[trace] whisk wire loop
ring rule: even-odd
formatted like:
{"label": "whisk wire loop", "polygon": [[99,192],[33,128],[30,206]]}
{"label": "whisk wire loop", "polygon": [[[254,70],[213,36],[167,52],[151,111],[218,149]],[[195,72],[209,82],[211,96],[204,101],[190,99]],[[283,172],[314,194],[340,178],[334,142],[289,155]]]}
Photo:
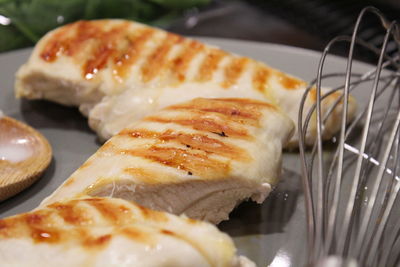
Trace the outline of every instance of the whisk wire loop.
{"label": "whisk wire loop", "polygon": [[[397,22],[387,20],[380,11],[373,7],[367,7],[361,11],[356,22],[352,36],[339,36],[330,41],[322,53],[318,68],[317,78],[311,83],[301,101],[299,115],[299,146],[302,165],[302,181],[306,210],[309,255],[307,264],[312,266],[336,256],[338,266],[349,266],[346,264],[357,262],[359,266],[391,266],[393,261],[389,258],[394,252],[396,244],[400,242],[400,223],[390,224],[395,210],[397,197],[400,190],[400,179],[398,175],[400,160],[400,72],[399,55],[390,56],[385,52],[389,41],[392,37],[400,48],[400,31]],[[382,47],[378,48],[358,38],[358,30],[367,12],[377,16],[386,32],[383,41]],[[345,73],[324,73],[331,47],[340,42],[350,43]],[[378,56],[377,66],[362,74],[353,72],[353,59],[356,46],[365,48]],[[331,123],[330,118],[331,114],[337,113],[338,107],[341,112],[340,129],[334,152],[326,153],[324,138],[326,123]],[[369,96],[359,114],[349,123],[349,109],[350,94],[361,92],[365,99],[366,93],[365,88],[368,84],[372,84]],[[321,84],[327,79],[344,77],[344,83],[328,91]],[[306,151],[310,141],[305,137],[313,123],[315,123],[316,138],[311,151]],[[316,90],[316,103],[310,107],[306,105],[307,96],[312,90]],[[335,102],[326,101],[331,94],[335,94]],[[389,66],[392,70],[383,70]],[[360,135],[360,124],[363,125]]]}

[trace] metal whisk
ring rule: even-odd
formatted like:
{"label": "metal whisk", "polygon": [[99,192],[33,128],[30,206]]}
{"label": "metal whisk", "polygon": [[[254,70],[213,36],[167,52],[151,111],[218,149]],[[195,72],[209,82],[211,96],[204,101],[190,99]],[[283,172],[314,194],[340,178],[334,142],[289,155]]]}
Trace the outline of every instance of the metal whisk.
{"label": "metal whisk", "polygon": [[[310,86],[302,101],[299,114],[299,144],[302,163],[303,185],[307,216],[308,236],[308,266],[397,266],[400,262],[400,201],[397,197],[400,190],[400,69],[399,55],[390,57],[386,53],[388,41],[395,39],[398,50],[400,46],[400,31],[398,23],[389,21],[374,7],[367,7],[361,11],[355,26],[352,36],[340,36],[331,41],[324,50],[320,61],[317,79]],[[381,48],[374,47],[358,38],[358,28],[366,16],[376,16],[380,21],[386,34]],[[323,73],[331,47],[339,42],[349,42],[349,51],[345,73]],[[353,68],[353,54],[356,49],[367,49],[377,54],[377,64],[365,73],[354,73]],[[323,142],[324,125],[337,104],[342,110],[340,134],[331,142]],[[348,122],[348,101],[350,94],[363,97],[356,117],[352,122]],[[316,143],[307,150],[305,137],[307,129],[316,121]],[[321,112],[324,98],[335,92],[342,92],[341,97],[325,112]],[[325,93],[321,90],[322,84],[333,77],[340,78],[342,84]],[[310,111],[305,109],[307,94],[316,89],[317,101]]]}

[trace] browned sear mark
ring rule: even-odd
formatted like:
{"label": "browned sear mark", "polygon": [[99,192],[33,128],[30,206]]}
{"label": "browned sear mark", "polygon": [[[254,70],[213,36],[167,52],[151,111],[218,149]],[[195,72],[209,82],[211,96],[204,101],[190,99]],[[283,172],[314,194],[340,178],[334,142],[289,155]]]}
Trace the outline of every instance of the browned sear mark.
{"label": "browned sear mark", "polygon": [[148,160],[153,161],[166,166],[175,168],[179,170],[186,171],[195,172],[205,178],[211,178],[222,177],[230,171],[230,167],[229,163],[224,162],[211,158],[205,154],[199,153],[194,153],[181,149],[170,147],[161,147],[153,146],[149,148],[141,148],[128,150],[124,150],[123,152],[130,155],[144,158]]}
{"label": "browned sear mark", "polygon": [[256,70],[254,71],[252,79],[253,87],[257,90],[263,93],[264,93],[266,89],[265,87],[270,75],[270,71],[264,66],[257,66]]}
{"label": "browned sear mark", "polygon": [[165,229],[161,229],[160,232],[165,235],[175,236],[177,235],[173,232],[169,230]]}
{"label": "browned sear mark", "polygon": [[136,229],[136,228],[132,226],[129,226],[122,229],[121,229],[120,233],[128,238],[139,242],[148,244],[153,245],[154,242],[149,234],[140,230],[141,229]]}
{"label": "browned sear mark", "polygon": [[227,53],[219,49],[211,49],[206,55],[199,69],[196,80],[200,82],[205,82],[211,80],[213,75],[222,59],[227,55]]}
{"label": "browned sear mark", "polygon": [[113,224],[120,224],[122,220],[125,216],[125,214],[120,212],[118,208],[111,204],[103,201],[90,201],[90,205],[97,209],[103,217],[103,218],[107,220]]}
{"label": "browned sear mark", "polygon": [[[176,132],[172,130],[167,130],[162,133],[150,131],[143,129],[127,129],[118,134],[136,138],[149,138],[155,140],[159,140],[163,142],[176,142],[182,144],[187,148],[201,150],[207,153],[211,153],[227,157],[232,159],[244,161],[249,160],[250,158],[247,152],[241,148],[232,144],[228,144],[217,139],[208,136],[204,134],[192,134],[181,132]],[[146,171],[135,168],[129,168],[129,171],[134,173],[140,177],[150,177],[156,175],[148,170]],[[226,137],[227,136],[224,131],[222,135]],[[160,177],[160,173],[156,176]],[[221,132],[216,134],[221,135]]]}
{"label": "browned sear mark", "polygon": [[[147,220],[151,220],[159,222],[165,222],[169,219],[164,213],[150,210],[139,206],[137,211],[131,209],[129,205],[125,205],[102,198],[90,198],[86,199],[72,200],[64,202],[57,202],[39,210],[0,220],[0,238],[29,238],[36,243],[64,243],[72,241],[77,245],[83,246],[87,249],[100,249],[107,245],[112,239],[114,235],[122,234],[137,241],[149,243],[152,237],[140,229],[135,229],[134,226],[137,222],[146,221],[138,218],[142,215]],[[98,226],[110,226],[111,231],[98,231],[92,228],[91,224],[81,223],[80,217],[86,218],[90,221],[100,220]],[[73,224],[67,225],[60,223],[59,218],[63,219],[68,222]],[[97,211],[99,211],[103,218],[98,217]],[[86,205],[80,205],[83,201]]]}
{"label": "browned sear mark", "polygon": [[141,68],[142,78],[143,82],[148,82],[155,78],[158,74],[166,68],[167,57],[169,52],[173,46],[183,41],[184,39],[183,37],[173,34],[168,33],[165,39],[163,40],[161,45],[155,49],[155,50],[146,60],[144,64]]}
{"label": "browned sear mark", "polygon": [[[82,76],[86,79],[90,80],[94,78],[98,72],[107,67],[112,68],[112,72],[115,77],[125,78],[128,70],[137,60],[143,51],[145,43],[149,40],[155,31],[154,29],[144,27],[132,31],[130,28],[130,22],[124,22],[112,24],[105,20],[97,21],[79,21],[63,27],[55,32],[45,44],[40,56],[45,62],[54,62],[59,56],[64,55],[68,57],[73,57],[76,62],[82,66]],[[113,25],[107,28],[108,24]]]}
{"label": "browned sear mark", "polygon": [[176,76],[177,80],[180,82],[184,82],[186,78],[186,73],[193,58],[202,51],[203,51],[205,46],[201,43],[197,41],[192,40],[187,42],[182,50],[178,56],[172,60],[171,67],[171,73]]}
{"label": "browned sear mark", "polygon": [[153,210],[151,210],[140,205],[137,205],[137,206],[141,211],[142,216],[148,220],[162,222],[166,222],[168,221],[168,217],[162,212]]}
{"label": "browned sear mark", "polygon": [[49,208],[56,209],[60,217],[62,217],[64,221],[70,224],[75,225],[83,225],[91,222],[90,218],[86,218],[86,213],[78,208],[78,206],[70,203],[57,203],[57,202],[50,205],[49,204]]}
{"label": "browned sear mark", "polygon": [[244,70],[247,63],[248,63],[249,59],[245,57],[238,57],[240,58],[235,58],[226,66],[224,71],[225,75],[225,79],[222,83],[221,86],[224,88],[228,88],[236,84],[239,78]]}
{"label": "browned sear mark", "polygon": [[61,231],[56,229],[45,229],[33,226],[30,226],[31,237],[34,242],[39,243],[45,242],[46,243],[55,243],[60,241],[60,239]]}
{"label": "browned sear mark", "polygon": [[150,28],[143,28],[145,29],[140,29],[135,32],[134,35],[130,35],[126,36],[125,45],[122,49],[117,52],[113,59],[113,64],[114,62],[113,69],[114,69],[113,73],[115,77],[122,78],[126,77],[130,68],[139,58],[144,49],[146,43],[153,35],[155,31]]}
{"label": "browned sear mark", "polygon": [[148,117],[143,120],[154,122],[165,123],[174,123],[179,125],[191,127],[191,128],[196,130],[214,133],[220,133],[224,132],[224,134],[233,137],[243,139],[253,139],[248,133],[246,129],[242,127],[229,125],[228,123],[223,124],[209,118],[187,118],[189,119],[181,118],[183,119],[177,118],[170,118],[152,117]]}
{"label": "browned sear mark", "polygon": [[278,77],[279,81],[284,88],[289,90],[293,89],[297,89],[301,88],[307,84],[303,81],[293,77],[291,77],[283,73],[278,73]]}
{"label": "browned sear mark", "polygon": [[168,183],[174,182],[178,180],[178,178],[175,174],[170,174],[162,170],[161,171],[148,168],[133,167],[129,167],[124,169],[123,172],[133,177],[136,181],[140,181],[140,183],[149,184],[160,184],[165,182]]}

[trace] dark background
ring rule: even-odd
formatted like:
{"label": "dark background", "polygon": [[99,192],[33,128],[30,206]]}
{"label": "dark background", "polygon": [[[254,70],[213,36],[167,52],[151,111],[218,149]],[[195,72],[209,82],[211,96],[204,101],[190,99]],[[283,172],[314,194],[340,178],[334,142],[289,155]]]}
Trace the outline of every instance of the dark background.
{"label": "dark background", "polygon": [[[214,1],[206,7],[187,11],[186,16],[176,21],[167,29],[180,34],[196,36],[209,36],[220,37],[276,43],[322,51],[329,40],[338,35],[351,34],[358,14],[365,6],[373,6],[378,8],[391,20],[400,19],[400,0],[383,0],[377,1],[355,0],[260,0],[234,1],[221,1]],[[361,26],[360,37],[366,41],[376,46],[381,45],[385,32],[376,18],[372,15],[368,15]],[[358,50],[357,59],[370,62],[376,58],[364,50]],[[347,52],[345,45],[334,48],[333,53],[345,56]],[[391,41],[388,48],[390,54],[396,53],[396,43]]]}
{"label": "dark background", "polygon": [[[391,20],[400,18],[400,0],[66,0],[62,1],[46,0],[1,0],[0,5],[0,52],[32,46],[48,31],[60,26],[79,20],[87,20],[107,18],[119,18],[137,21],[159,27],[188,36],[205,36],[230,38],[282,44],[306,48],[321,51],[332,38],[339,35],[351,33],[358,14],[365,6],[374,6],[378,8]],[[384,32],[377,18],[370,15],[365,17],[361,26],[359,37],[377,47],[381,44]],[[371,61],[376,58],[358,48],[356,58],[366,61]],[[340,55],[346,55],[346,45],[336,46],[333,52]],[[391,42],[388,48],[390,54],[396,53],[397,46],[395,42]]]}

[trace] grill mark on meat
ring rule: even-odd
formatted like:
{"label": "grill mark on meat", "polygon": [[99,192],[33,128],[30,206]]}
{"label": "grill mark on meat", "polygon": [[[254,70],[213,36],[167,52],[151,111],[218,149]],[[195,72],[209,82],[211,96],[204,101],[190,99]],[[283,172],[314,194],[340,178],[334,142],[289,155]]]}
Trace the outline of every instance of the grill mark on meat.
{"label": "grill mark on meat", "polygon": [[193,106],[189,105],[177,105],[173,106],[170,106],[165,109],[168,110],[179,110],[200,111],[213,113],[217,113],[228,116],[228,118],[233,120],[238,117],[240,118],[253,120],[258,121],[261,115],[261,113],[253,109],[254,112],[246,112],[246,110],[241,110],[240,107],[230,106],[222,106],[218,107],[216,104],[214,107],[196,107],[194,104]]}
{"label": "grill mark on meat", "polygon": [[48,62],[54,62],[61,53],[67,54],[69,50],[69,46],[67,42],[65,42],[67,38],[67,34],[72,32],[79,22],[76,23],[67,25],[66,25],[56,31],[50,40],[48,40],[40,54],[40,58],[45,61]]}
{"label": "grill mark on meat", "polygon": [[38,225],[43,224],[47,216],[39,213],[29,213],[24,215],[24,219],[26,223],[26,224],[31,225]]}
{"label": "grill mark on meat", "polygon": [[[137,60],[141,55],[145,44],[153,35],[156,30],[149,28],[136,29],[133,33],[128,30],[130,23],[126,22],[119,23],[107,31],[102,27],[108,23],[105,21],[79,21],[58,30],[46,43],[40,55],[43,60],[47,62],[53,62],[61,55],[72,57],[83,51],[87,52],[84,56],[85,59],[82,64],[82,76],[88,80],[93,79],[96,74],[102,69],[108,66],[108,62],[113,62],[113,76],[120,78],[125,78],[127,71]],[[120,45],[121,40],[126,41],[125,45]]]}
{"label": "grill mark on meat", "polygon": [[200,82],[205,82],[211,80],[213,77],[214,72],[218,69],[218,66],[221,61],[227,54],[226,52],[219,49],[210,49],[206,55],[201,65],[197,74],[196,80]]}
{"label": "grill mark on meat", "polygon": [[100,213],[104,219],[108,220],[110,224],[116,224],[114,225],[120,224],[121,221],[125,214],[119,212],[119,209],[114,206],[113,204],[105,202],[100,199],[87,199],[86,201]]}
{"label": "grill mark on meat", "polygon": [[205,49],[205,45],[197,41],[191,40],[186,42],[184,48],[183,48],[178,56],[172,60],[170,70],[171,68],[171,73],[176,77],[179,82],[184,82],[186,79],[186,73],[194,57],[200,53]]}
{"label": "grill mark on meat", "polygon": [[248,62],[250,61],[249,58],[243,57],[239,57],[237,58],[233,58],[229,64],[225,67],[224,71],[225,79],[220,85],[224,88],[228,88],[236,84],[238,80],[245,68]]}
{"label": "grill mark on meat", "polygon": [[[89,80],[93,79],[97,73],[106,67],[110,67],[113,74],[117,81],[123,81],[129,73],[130,67],[136,63],[138,58],[142,55],[146,41],[155,40],[151,38],[157,30],[141,26],[137,29],[131,30],[129,22],[118,22],[109,27],[108,19],[99,21],[79,21],[62,27],[54,32],[44,45],[39,57],[46,62],[53,62],[62,55],[69,57],[74,57],[75,61],[82,67],[82,76]],[[220,84],[224,88],[228,88],[236,84],[251,60],[245,57],[238,57],[230,56],[227,52],[214,48],[208,48],[198,41],[188,41],[179,56],[169,63],[167,58],[169,52],[173,46],[182,42],[187,39],[167,32],[165,39],[145,61],[141,68],[143,82],[149,82],[166,69],[171,68],[171,75],[175,76],[180,83],[185,81],[188,67],[193,58],[202,51],[206,51],[206,55],[201,63],[195,78],[199,82],[205,82],[211,80],[221,61],[227,55],[231,58],[229,63],[224,68],[224,81]],[[284,89],[291,90],[305,87],[305,82],[281,72],[262,66],[257,66],[252,78],[252,85],[254,89],[268,95],[268,83],[269,77],[274,76]]]}
{"label": "grill mark on meat", "polygon": [[[99,21],[99,23],[88,21],[79,21],[76,23],[72,24],[75,29],[69,38],[68,37],[64,39],[64,44],[63,44],[66,48],[64,54],[68,56],[74,56],[78,53],[82,51],[87,47],[91,48],[92,45],[99,44],[99,41],[107,41],[106,39],[102,38],[102,34],[108,32],[104,30],[104,26],[107,24],[106,21]],[[87,55],[84,56],[87,57]]]}
{"label": "grill mark on meat", "polygon": [[123,169],[123,172],[134,177],[136,179],[140,181],[145,184],[157,184],[162,183],[166,181],[171,182],[179,181],[177,176],[172,174],[168,174],[163,171],[150,170],[149,168],[131,167]]}
{"label": "grill mark on meat", "polygon": [[161,72],[167,67],[167,57],[169,52],[173,46],[182,42],[183,42],[184,38],[180,36],[174,34],[168,33],[165,38],[165,39],[161,41],[161,45],[156,48],[148,57],[144,63],[141,68],[142,80],[145,83],[150,81],[156,77]]}
{"label": "grill mark on meat", "polygon": [[49,219],[49,216],[47,212],[38,212],[36,213],[30,213],[22,215],[22,219],[19,224],[23,223],[27,229],[32,240],[36,243],[55,243],[59,242],[62,238],[63,231],[54,226]]}
{"label": "grill mark on meat", "polygon": [[[260,108],[262,108],[260,107],[273,109],[277,110],[277,107],[274,105],[263,101],[247,98],[218,98],[216,99],[211,99],[214,101],[218,103],[218,102],[222,102],[227,104],[232,103],[241,105],[242,106],[240,107],[245,109],[249,107],[255,106]],[[205,98],[197,98],[200,99],[204,104],[208,103],[209,100]]]}
{"label": "grill mark on meat", "polygon": [[161,229],[160,232],[165,235],[169,235],[175,237],[177,237],[176,233],[173,232],[169,230],[165,229]]}
{"label": "grill mark on meat", "polygon": [[92,165],[92,161],[90,160],[88,160],[82,164],[82,165],[77,169],[82,170]]}
{"label": "grill mark on meat", "polygon": [[140,210],[141,214],[145,219],[158,222],[166,222],[169,220],[167,216],[163,213],[158,211],[148,209],[140,205],[137,205],[137,208]]}
{"label": "grill mark on meat", "polygon": [[196,224],[200,221],[190,218],[186,218],[186,221],[191,224]]}
{"label": "grill mark on meat", "polygon": [[245,139],[249,140],[254,139],[253,138],[244,127],[240,127],[238,126],[234,127],[228,123],[217,122],[217,121],[211,118],[164,118],[151,116],[144,119],[144,121],[154,122],[161,123],[173,123],[184,126],[189,127],[196,130],[209,132],[214,133],[220,133],[224,132],[227,136],[236,138],[241,139]]}
{"label": "grill mark on meat", "polygon": [[294,90],[302,88],[304,88],[305,85],[306,87],[306,82],[303,81],[299,79],[289,76],[284,73],[277,71],[276,70],[276,75],[280,84],[286,89],[289,90]]}
{"label": "grill mark on meat", "polygon": [[114,65],[114,69],[113,74],[118,80],[123,79],[127,76],[129,67],[136,63],[142,54],[146,43],[154,34],[155,30],[148,28],[142,28],[144,29],[139,29],[135,32],[133,36],[129,35],[126,38],[127,45],[124,49],[119,52],[119,54],[114,57],[113,61]]}
{"label": "grill mark on meat", "polygon": [[309,92],[309,98],[312,103],[315,103],[317,100],[317,92],[316,88],[311,88],[311,90]]}
{"label": "grill mark on meat", "polygon": [[64,186],[68,187],[69,186],[73,185],[75,183],[76,179],[75,177],[70,177],[69,180],[68,178],[64,184]]}
{"label": "grill mark on meat", "polygon": [[119,133],[118,136],[128,136],[132,138],[138,138],[153,139],[158,138],[158,137],[160,134],[158,132],[152,131],[145,129],[132,129],[126,128]]}
{"label": "grill mark on meat", "polygon": [[[61,243],[70,240],[75,240],[87,249],[100,249],[109,244],[114,235],[110,233],[106,233],[99,236],[94,235],[90,230],[91,223],[95,217],[93,212],[98,210],[102,217],[100,220],[105,219],[104,225],[114,227],[116,227],[114,233],[123,235],[138,242],[149,243],[153,240],[152,236],[132,226],[137,220],[136,212],[124,205],[115,203],[110,203],[107,199],[91,198],[92,199],[73,200],[61,203],[53,203],[43,210],[35,211],[0,220],[0,238],[13,238],[30,237],[34,243]],[[145,220],[149,220],[157,222],[167,222],[168,218],[165,214],[147,209],[137,205],[137,211],[142,215]],[[56,220],[58,217],[75,227],[62,228],[63,224],[59,224]],[[89,205],[80,206],[83,201]],[[103,223],[98,224],[103,226]]]}
{"label": "grill mark on meat", "polygon": [[56,243],[60,242],[63,231],[52,227],[51,229],[46,229],[34,226],[31,225],[29,229],[31,238],[35,243]]}
{"label": "grill mark on meat", "polygon": [[4,238],[8,238],[13,235],[12,227],[10,227],[9,220],[0,219],[0,237]]}
{"label": "grill mark on meat", "polygon": [[129,149],[121,150],[120,153],[143,158],[153,162],[187,172],[189,171],[196,175],[201,176],[205,179],[212,179],[224,177],[230,172],[230,164],[215,159],[211,159],[206,153],[195,153],[182,149],[171,147],[165,147],[151,146],[153,147],[145,148]]}
{"label": "grill mark on meat", "polygon": [[225,143],[221,141],[202,134],[188,134],[180,132],[176,133],[172,131],[166,131],[159,136],[159,140],[170,141],[176,141],[187,146],[191,149],[197,149],[209,153],[225,157],[230,159],[244,161],[249,161],[250,157],[246,151],[234,145]]}
{"label": "grill mark on meat", "polygon": [[62,203],[54,203],[48,206],[49,208],[54,209],[57,211],[59,216],[66,222],[72,225],[83,225],[91,223],[91,219],[87,217],[85,211],[82,210],[74,203],[69,202],[64,204]]}
{"label": "grill mark on meat", "polygon": [[144,233],[144,232],[132,226],[127,226],[129,227],[125,227],[119,231],[121,234],[130,239],[143,243],[149,244],[152,246],[156,245],[155,244],[155,241],[153,236],[148,233]]}
{"label": "grill mark on meat", "polygon": [[105,30],[103,26],[107,24],[107,21],[98,21],[94,22],[88,21],[79,21],[59,30],[48,40],[41,52],[40,57],[47,62],[53,62],[61,55],[72,57],[75,57],[77,53],[84,53],[84,59],[82,66],[82,76],[87,79],[92,79],[97,72],[106,67],[111,58],[115,55],[118,49],[117,41],[127,34],[127,30],[130,25],[130,22],[122,22],[117,24],[109,30]]}
{"label": "grill mark on meat", "polygon": [[[228,144],[217,139],[208,136],[203,134],[192,134],[181,132],[176,132],[172,130],[167,130],[161,133],[147,130],[143,129],[127,129],[118,134],[121,136],[126,136],[132,138],[143,138],[157,140],[162,142],[160,143],[171,142],[176,142],[180,144],[185,146],[190,149],[196,149],[235,160],[244,161],[248,161],[251,159],[247,152],[241,148],[236,146],[232,144]],[[151,172],[145,174],[138,172],[139,176],[144,177],[150,177],[155,175]]]}
{"label": "grill mark on meat", "polygon": [[126,34],[126,29],[129,25],[128,23],[124,23],[120,25],[113,28],[109,31],[100,33],[95,36],[97,42],[92,49],[88,57],[88,59],[83,65],[83,77],[88,80],[93,79],[96,74],[102,69],[105,68],[110,59],[114,56],[117,50],[117,41],[121,38],[122,34]]}
{"label": "grill mark on meat", "polygon": [[204,117],[210,114],[214,113],[213,116],[217,116],[221,120],[233,122],[238,123],[242,125],[246,125],[258,127],[260,126],[259,121],[259,117],[261,117],[261,112],[254,110],[254,113],[242,111],[234,107],[220,107],[198,108],[193,108],[186,106],[173,106],[166,109],[169,110],[179,110],[186,113],[192,115],[190,116]]}
{"label": "grill mark on meat", "polygon": [[174,238],[179,239],[184,242],[191,246],[202,255],[204,259],[206,259],[210,266],[214,266],[215,264],[214,265],[212,261],[208,256],[208,255],[200,245],[199,247],[196,243],[189,239],[184,236],[180,235],[179,234],[167,229],[160,229],[160,233],[164,235],[170,236]]}
{"label": "grill mark on meat", "polygon": [[88,234],[83,234],[82,245],[87,248],[94,249],[92,248],[97,249],[107,246],[110,241],[111,241],[112,237],[112,235],[110,234],[106,234],[99,236],[95,237],[90,235],[90,233],[86,233]]}
{"label": "grill mark on meat", "polygon": [[4,219],[1,219],[0,222],[0,233],[4,228],[5,230],[8,226],[6,222],[5,223]]}
{"label": "grill mark on meat", "polygon": [[93,23],[86,21],[80,21],[67,25],[57,30],[51,37],[44,46],[40,54],[40,56],[44,61],[48,62],[52,62],[56,60],[60,55],[74,56],[77,51],[90,39],[94,38],[100,31],[103,24],[99,23]]}
{"label": "grill mark on meat", "polygon": [[268,68],[264,67],[266,66],[258,65],[253,73],[252,81],[253,87],[254,88],[259,91],[263,93],[265,93],[268,89],[266,86],[267,83],[271,74],[271,72]]}

